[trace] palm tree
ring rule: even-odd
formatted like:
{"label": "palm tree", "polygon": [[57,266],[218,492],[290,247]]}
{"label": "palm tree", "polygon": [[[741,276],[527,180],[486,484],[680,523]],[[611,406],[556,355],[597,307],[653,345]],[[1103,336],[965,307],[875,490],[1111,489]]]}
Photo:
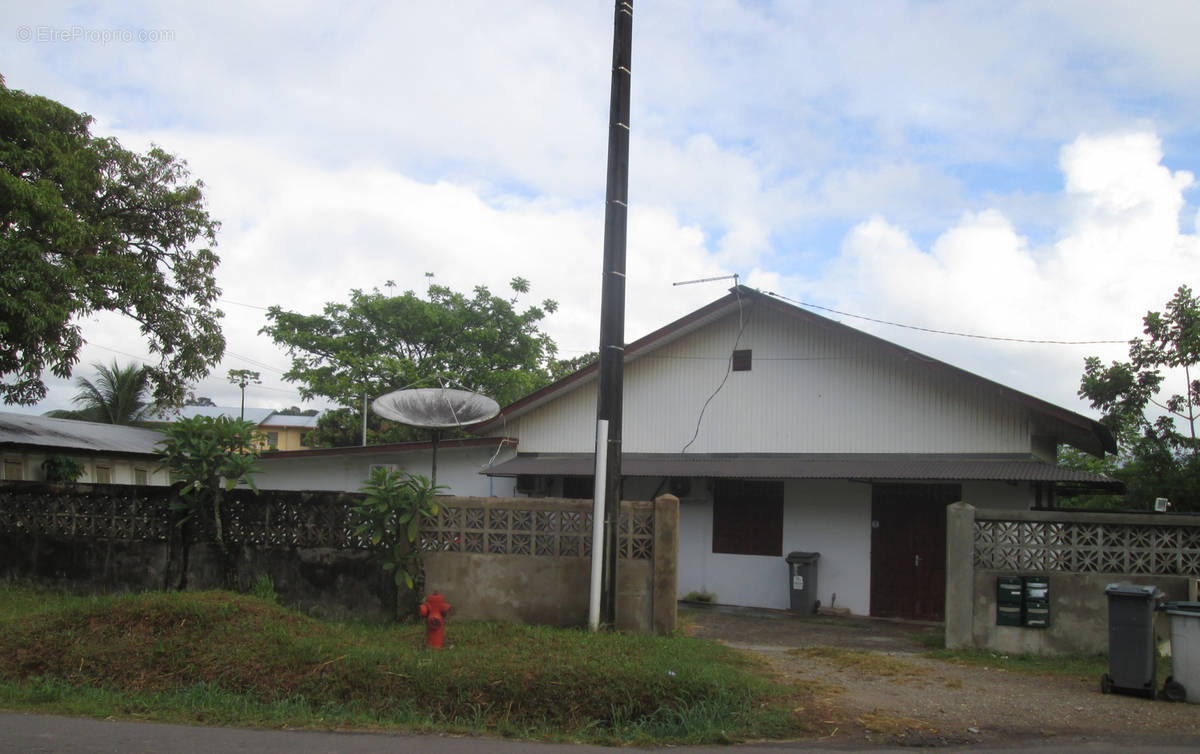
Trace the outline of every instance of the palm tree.
{"label": "palm tree", "polygon": [[72,402],[81,407],[74,410],[58,410],[47,412],[47,416],[121,425],[133,425],[142,421],[151,407],[146,399],[149,388],[147,370],[142,366],[132,364],[123,367],[114,360],[110,367],[98,363],[93,365],[97,372],[95,383],[81,376],[75,380],[79,390]]}

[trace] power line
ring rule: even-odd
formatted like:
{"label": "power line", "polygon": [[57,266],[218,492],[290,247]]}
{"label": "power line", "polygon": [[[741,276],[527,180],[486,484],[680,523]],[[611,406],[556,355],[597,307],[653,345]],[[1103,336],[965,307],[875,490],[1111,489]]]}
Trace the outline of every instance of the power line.
{"label": "power line", "polygon": [[1022,338],[982,335],[915,326],[842,311],[798,300],[770,291],[765,291],[766,294],[806,308],[822,310],[839,315],[891,326],[935,334],[986,340],[1035,344],[1074,345],[1126,344],[1129,340],[1059,340]]}

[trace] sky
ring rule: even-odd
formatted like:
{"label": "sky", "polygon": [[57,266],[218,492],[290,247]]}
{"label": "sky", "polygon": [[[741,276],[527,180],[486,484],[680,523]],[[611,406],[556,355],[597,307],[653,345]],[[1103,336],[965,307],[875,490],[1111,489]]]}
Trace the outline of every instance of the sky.
{"label": "sky", "polygon": [[[1200,57],[1194,53],[1200,6],[1192,0],[1039,2],[637,0],[633,24],[626,334],[631,341],[725,294],[732,279],[679,286],[675,282],[729,276],[881,337],[1083,414],[1096,415],[1077,395],[1084,358],[1123,359],[1148,310],[1160,311],[1180,284],[1199,287]],[[560,307],[542,323],[566,358],[597,350],[614,4],[598,0],[394,2],[126,2],[110,9],[99,3],[10,0],[0,8],[0,69],[8,87],[42,95],[94,116],[93,131],[142,152],[153,143],[186,160],[217,220],[226,356],[194,392],[236,406],[240,392],[224,378],[229,368],[261,371],[263,382],[246,389],[246,405],[276,409],[301,404],[295,386],[281,380],[290,359],[260,331],[269,305],[310,314],[358,289],[424,290],[428,278],[462,291],[482,284],[501,294],[515,275],[532,281],[525,305],[552,298]],[[87,342],[75,374],[91,377],[91,363],[151,359],[135,325],[115,315],[95,315],[82,322]],[[70,407],[74,385],[48,375],[49,397],[28,412]],[[1108,341],[1067,345],[1018,341]]]}

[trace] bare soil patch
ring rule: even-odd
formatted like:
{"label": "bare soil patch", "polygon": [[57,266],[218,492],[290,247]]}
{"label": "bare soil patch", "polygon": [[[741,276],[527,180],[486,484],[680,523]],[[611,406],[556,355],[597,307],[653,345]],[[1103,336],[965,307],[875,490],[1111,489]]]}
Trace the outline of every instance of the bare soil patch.
{"label": "bare soil patch", "polygon": [[1084,680],[961,664],[930,658],[921,638],[941,636],[941,626],[833,616],[800,617],[784,611],[745,610],[717,606],[680,609],[681,622],[689,635],[712,639],[765,658],[781,680],[797,689],[797,713],[816,721],[828,743],[932,746],[1056,739],[1125,739],[1147,743],[1176,744],[1194,742],[1200,745],[1200,705],[1171,703],[1099,692],[1099,678]]}

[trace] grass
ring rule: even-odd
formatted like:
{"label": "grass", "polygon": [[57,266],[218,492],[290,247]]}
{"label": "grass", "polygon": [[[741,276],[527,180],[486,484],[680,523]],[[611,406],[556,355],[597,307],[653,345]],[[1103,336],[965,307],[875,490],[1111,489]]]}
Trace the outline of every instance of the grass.
{"label": "grass", "polygon": [[535,739],[631,744],[697,744],[806,735],[806,720],[793,713],[791,691],[765,680],[756,660],[714,643],[685,637],[659,637],[450,620],[445,650],[436,653],[423,647],[423,626],[367,625],[316,620],[276,604],[272,599],[224,592],[160,592],[131,595],[82,597],[11,586],[0,588],[0,707],[19,710],[190,723],[272,727],[467,732]]}

